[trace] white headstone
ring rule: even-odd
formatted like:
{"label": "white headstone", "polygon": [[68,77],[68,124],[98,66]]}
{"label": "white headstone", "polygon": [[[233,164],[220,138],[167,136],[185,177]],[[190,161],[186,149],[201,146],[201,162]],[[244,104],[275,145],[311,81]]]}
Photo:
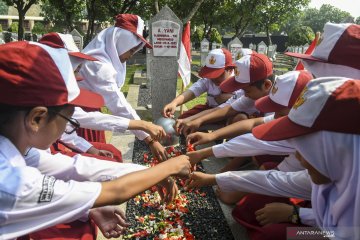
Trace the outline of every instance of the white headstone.
{"label": "white headstone", "polygon": [[4,44],[5,43],[3,34],[4,33],[0,32],[0,44]]}
{"label": "white headstone", "polygon": [[269,58],[273,59],[275,55],[276,51],[276,47],[278,46],[275,45],[269,45],[267,54]]}
{"label": "white headstone", "polygon": [[305,53],[309,47],[309,45],[307,42],[303,47],[303,53]]}
{"label": "white headstone", "polygon": [[79,48],[80,52],[83,48],[83,36],[75,29],[72,30],[70,34],[73,36],[74,41],[76,45]]}
{"label": "white headstone", "polygon": [[262,41],[258,44],[257,48],[257,52],[263,54],[265,54],[266,56],[267,52],[267,45]]}
{"label": "white headstone", "polygon": [[201,42],[201,47],[200,51],[201,55],[201,66],[204,66],[205,64],[205,60],[207,55],[209,51],[209,42],[205,37]]}
{"label": "white headstone", "polygon": [[177,57],[179,46],[179,36],[180,24],[172,21],[166,20],[160,20],[152,23],[152,28],[153,54],[155,56],[172,56]]}
{"label": "white headstone", "polygon": [[147,55],[147,65],[151,87],[152,116],[154,120],[160,118],[163,107],[170,102],[176,97],[176,90],[178,71],[178,61],[182,31],[182,23],[181,21],[168,6],[164,6],[149,22],[150,30],[150,39],[154,47]]}
{"label": "white headstone", "polygon": [[235,38],[231,41],[229,42],[228,47],[228,48],[232,54],[233,61],[234,61],[238,60],[236,56],[240,55],[237,53],[239,53],[243,46],[242,42],[237,37]]}

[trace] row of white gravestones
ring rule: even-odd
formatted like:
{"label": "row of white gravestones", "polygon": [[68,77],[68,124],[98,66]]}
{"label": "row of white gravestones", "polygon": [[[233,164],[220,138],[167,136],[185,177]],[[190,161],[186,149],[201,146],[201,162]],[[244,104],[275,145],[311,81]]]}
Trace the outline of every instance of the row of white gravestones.
{"label": "row of white gravestones", "polygon": [[306,44],[302,46],[292,46],[288,47],[288,51],[290,52],[299,53],[305,53],[309,47],[309,44]]}
{"label": "row of white gravestones", "polygon": [[[210,50],[210,42],[205,38],[201,41],[200,46],[201,64],[200,62],[201,66],[204,66],[205,64],[206,57],[208,53]],[[222,48],[222,43],[212,42],[212,49]]]}

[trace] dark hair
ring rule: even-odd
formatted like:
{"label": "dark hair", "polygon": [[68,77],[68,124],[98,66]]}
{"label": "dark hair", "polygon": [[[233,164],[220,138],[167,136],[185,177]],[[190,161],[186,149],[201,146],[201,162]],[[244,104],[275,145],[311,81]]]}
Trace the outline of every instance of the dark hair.
{"label": "dark hair", "polygon": [[269,75],[266,79],[264,79],[251,83],[250,86],[254,86],[260,90],[261,90],[263,85],[265,82],[265,80],[271,80],[269,81],[274,82],[275,77],[274,74]]}
{"label": "dark hair", "polygon": [[[0,129],[13,120],[15,116],[18,112],[23,111],[27,114],[35,107],[14,106],[4,104],[0,104]],[[48,114],[49,116],[48,121],[51,121],[60,111],[64,109],[67,105],[62,105],[60,106],[53,106],[47,107],[48,109]]]}

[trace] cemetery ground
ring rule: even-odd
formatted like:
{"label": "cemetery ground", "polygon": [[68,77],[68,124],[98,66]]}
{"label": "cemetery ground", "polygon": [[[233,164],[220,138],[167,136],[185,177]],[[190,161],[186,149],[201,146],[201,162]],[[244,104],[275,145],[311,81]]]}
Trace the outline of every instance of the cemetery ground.
{"label": "cemetery ground", "polygon": [[[234,206],[225,205],[219,201],[215,196],[211,187],[199,190],[199,194],[182,192],[182,196],[186,198],[189,202],[186,207],[191,212],[182,217],[178,220],[184,224],[184,228],[188,229],[197,239],[249,239],[245,229],[234,221],[231,215],[231,211]],[[129,103],[140,113],[139,115],[145,120],[152,121],[151,117],[142,117],[145,116],[151,116],[151,114],[145,115],[141,112],[149,111],[144,106],[151,104],[150,95],[150,90],[144,85],[137,85],[133,84],[133,76],[136,70],[143,70],[146,64],[128,64],[127,71],[126,81],[122,89]],[[148,149],[143,143],[135,139],[134,135],[128,131],[124,133],[106,133],[107,141],[121,150],[124,162],[131,162],[144,164],[144,153],[149,153]],[[149,216],[152,218],[162,211],[148,208],[138,204],[139,197],[131,200],[127,203],[122,204],[121,207],[124,211],[128,210],[126,213],[128,220],[131,224],[131,231],[127,232],[127,237],[135,233],[135,228],[141,236],[141,230],[145,227],[138,221],[149,221]],[[201,168],[206,172],[211,173],[217,172],[230,160],[226,158],[222,159],[211,158],[203,160]],[[276,62],[274,64],[276,72],[280,74],[292,69],[295,64],[292,59],[278,53]],[[195,105],[206,102],[206,96],[202,94],[202,97],[187,103],[185,110],[190,108]],[[200,67],[200,62],[195,54],[192,68],[198,70]],[[181,79],[177,80],[177,93],[181,93]],[[154,239],[154,235],[150,235],[139,239]],[[99,231],[98,240],[105,239]],[[176,149],[183,149],[185,145],[179,145]],[[252,169],[253,165],[247,165],[245,169]],[[207,145],[206,147],[216,144],[214,142]],[[143,204],[142,199],[139,203]],[[150,153],[147,157],[151,157]],[[204,197],[200,195],[204,193]],[[118,239],[125,239],[121,237]],[[135,237],[130,239],[137,239]]]}

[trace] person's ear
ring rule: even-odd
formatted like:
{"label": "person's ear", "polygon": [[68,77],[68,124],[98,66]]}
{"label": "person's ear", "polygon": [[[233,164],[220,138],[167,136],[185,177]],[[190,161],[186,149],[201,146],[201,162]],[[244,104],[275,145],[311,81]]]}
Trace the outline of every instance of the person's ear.
{"label": "person's ear", "polygon": [[45,107],[36,107],[32,109],[31,110],[26,116],[25,121],[26,128],[30,130],[31,132],[35,133],[37,132],[43,127],[47,124],[48,120],[48,109]]}
{"label": "person's ear", "polygon": [[264,81],[264,85],[263,85],[265,90],[268,91],[271,89],[272,85],[273,84],[271,80],[267,79]]}

